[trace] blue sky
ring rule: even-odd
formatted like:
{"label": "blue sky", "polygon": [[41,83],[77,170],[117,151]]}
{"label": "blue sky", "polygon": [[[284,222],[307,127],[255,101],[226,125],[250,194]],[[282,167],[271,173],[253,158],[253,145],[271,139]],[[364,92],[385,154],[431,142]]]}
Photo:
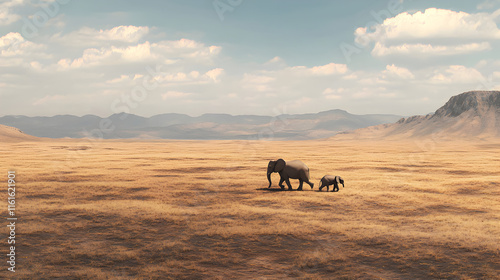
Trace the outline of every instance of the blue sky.
{"label": "blue sky", "polygon": [[144,116],[175,112],[196,116],[205,113],[219,113],[273,115],[285,113],[312,113],[333,109],[343,109],[356,114],[383,113],[406,115],[425,114],[434,111],[450,97],[465,91],[500,89],[500,29],[500,1],[406,1],[395,0],[383,1],[211,0],[145,1],[7,0],[0,3],[0,115],[23,115],[92,114],[106,116],[123,111]]}

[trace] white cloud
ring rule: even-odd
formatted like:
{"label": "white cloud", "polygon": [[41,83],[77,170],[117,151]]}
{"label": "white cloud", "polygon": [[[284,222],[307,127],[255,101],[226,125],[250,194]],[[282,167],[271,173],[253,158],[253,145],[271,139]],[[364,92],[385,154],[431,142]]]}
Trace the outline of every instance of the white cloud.
{"label": "white cloud", "polygon": [[191,71],[189,74],[189,76],[195,79],[199,77],[200,74],[199,71]]}
{"label": "white cloud", "polygon": [[278,56],[277,56],[273,58],[267,62],[266,63],[268,64],[277,63],[281,63],[284,61]]}
{"label": "white cloud", "polygon": [[359,78],[357,74],[355,73],[351,73],[351,74],[343,76],[342,79],[347,80],[355,80]]}
{"label": "white cloud", "polygon": [[123,26],[118,26],[113,28],[105,30],[98,30],[87,28],[83,28],[78,31],[65,35],[59,35],[52,37],[54,41],[62,45],[74,45],[73,49],[78,47],[87,46],[82,51],[82,56],[75,58],[65,58],[59,59],[58,65],[60,70],[65,70],[71,68],[89,67],[93,66],[125,64],[133,62],[153,63],[165,65],[169,65],[177,63],[185,63],[189,60],[195,62],[200,65],[207,64],[211,64],[213,59],[217,57],[222,48],[219,46],[207,46],[204,44],[196,41],[183,38],[178,40],[153,42],[148,41],[140,42],[149,32],[149,27]]}
{"label": "white cloud", "polygon": [[184,58],[201,59],[213,57],[219,54],[222,48],[219,46],[205,46],[205,44],[192,40],[183,38],[183,39],[172,41],[163,41],[156,43],[152,44],[152,49],[156,52],[164,54],[166,56],[170,56]]}
{"label": "white cloud", "polygon": [[246,91],[245,95],[265,94],[270,95],[288,94],[291,92],[302,92],[302,94],[306,94],[310,92],[321,92],[323,89],[316,88],[316,85],[305,85],[309,82],[316,80],[316,83],[321,82],[327,82],[340,77],[348,71],[347,65],[343,64],[329,63],[324,65],[308,67],[304,66],[287,66],[282,59],[272,59],[277,63],[269,70],[269,61],[263,63],[261,70],[249,73],[245,73],[240,81],[240,88]]}
{"label": "white cloud", "polygon": [[326,88],[322,93],[325,98],[328,99],[337,100],[342,99],[342,95],[341,95],[345,90],[344,88],[334,89],[330,88]]}
{"label": "white cloud", "polygon": [[17,33],[11,32],[0,38],[0,57],[8,57],[24,55],[25,54],[36,51],[44,46],[25,40],[21,34]]}
{"label": "white cloud", "polygon": [[209,49],[209,54],[215,55],[219,54],[222,48],[219,46],[210,46]]}
{"label": "white cloud", "polygon": [[272,88],[269,84],[275,81],[276,77],[265,75],[251,74],[245,73],[241,82],[242,82],[242,87],[249,90],[253,91],[262,92],[270,91],[273,89]]}
{"label": "white cloud", "polygon": [[187,74],[182,72],[177,72],[179,73],[171,74],[172,73],[167,74],[160,79],[160,80],[170,82],[181,82],[190,81],[190,80]]}
{"label": "white cloud", "polygon": [[118,78],[117,78],[106,81],[107,84],[119,84],[125,82],[130,82],[131,80],[129,76],[127,75],[122,75]]}
{"label": "white cloud", "polygon": [[137,46],[131,46],[124,48],[119,48],[113,47],[112,50],[113,52],[121,54],[123,59],[130,61],[141,61],[146,60],[152,57],[151,46],[149,42],[144,42],[146,43],[135,45]]}
{"label": "white cloud", "polygon": [[286,62],[281,57],[277,56],[276,56],[262,64],[262,70],[279,70],[287,66]]}
{"label": "white cloud", "polygon": [[32,61],[30,64],[30,66],[33,68],[31,69],[38,70],[42,70],[42,65],[37,61]]}
{"label": "white cloud", "polygon": [[385,71],[383,71],[384,74],[390,77],[395,77],[403,79],[414,79],[415,77],[414,75],[409,69],[401,67],[396,66],[393,64],[391,65],[387,65]]}
{"label": "white cloud", "polygon": [[388,18],[382,23],[374,26],[374,31],[370,32],[366,27],[358,28],[355,32],[355,42],[366,46],[373,42],[375,46],[372,52],[373,56],[384,56],[396,54],[449,55],[463,54],[482,51],[491,49],[490,41],[500,39],[500,32],[494,19],[494,14],[483,13],[471,14],[464,12],[457,12],[445,9],[429,8],[424,11],[411,14],[404,12],[392,18]]}
{"label": "white cloud", "polygon": [[189,93],[177,91],[169,91],[161,95],[162,99],[165,100],[174,98],[178,98],[185,97],[193,94],[191,93]]}
{"label": "white cloud", "polygon": [[128,42],[136,42],[143,38],[147,34],[149,33],[149,28],[143,26],[139,27],[135,26],[118,26],[108,30],[100,30],[97,35],[97,38],[103,40],[119,41]]}
{"label": "white cloud", "polygon": [[323,92],[323,95],[331,94],[335,92],[336,91],[330,88],[326,88]]}
{"label": "white cloud", "polygon": [[314,75],[328,75],[343,74],[347,72],[347,65],[343,64],[339,64],[331,63],[326,65],[320,66],[316,66],[309,69],[309,72]]}
{"label": "white cloud", "polygon": [[341,74],[345,74],[348,70],[347,65],[343,64],[340,64],[330,63],[325,65],[319,66],[315,66],[310,68],[303,66],[298,66],[290,67],[287,69],[300,75],[309,75],[324,76]]}
{"label": "white cloud", "polygon": [[[58,18],[59,16],[60,6],[68,3],[59,3],[63,1],[49,0],[41,0],[37,1],[33,0],[2,0],[0,4],[0,26],[8,26],[19,21],[24,17],[30,20],[34,23],[34,14],[43,15],[44,19],[42,19],[44,27],[53,26],[58,26],[60,27],[64,25]],[[28,36],[28,35],[23,33],[23,35]]]}
{"label": "white cloud", "polygon": [[465,54],[473,52],[478,52],[492,49],[491,46],[488,42],[464,44],[453,46],[449,46],[425,44],[406,44],[391,46],[388,47],[378,41],[372,51],[372,54],[379,57],[396,54],[403,55],[419,54],[428,55],[438,55],[442,56],[447,55],[454,55]]}
{"label": "white cloud", "polygon": [[500,0],[487,0],[482,2],[477,5],[477,9],[480,10],[491,9],[500,6]]}
{"label": "white cloud", "polygon": [[447,69],[435,71],[435,72],[431,80],[432,83],[443,84],[478,84],[486,78],[477,70],[473,68],[468,68],[464,66],[460,65],[450,65]]}
{"label": "white cloud", "polygon": [[224,72],[224,69],[220,68],[215,68],[205,73],[205,76],[209,78],[215,82],[219,82],[220,81],[219,78]]}
{"label": "white cloud", "polygon": [[80,46],[99,46],[106,42],[110,42],[137,43],[149,33],[150,29],[146,26],[117,26],[110,29],[103,30],[103,29],[98,30],[92,28],[84,27],[79,30],[62,36],[58,34],[51,39],[58,40],[65,44]]}
{"label": "white cloud", "polygon": [[257,75],[245,73],[243,78],[243,82],[245,83],[258,84],[263,84],[272,82],[276,80],[276,78],[274,77],[262,75]]}
{"label": "white cloud", "polygon": [[0,7],[0,26],[9,25],[17,21],[21,18],[19,15],[11,13],[9,10],[10,9],[7,9]]}
{"label": "white cloud", "polygon": [[25,4],[26,1],[24,0],[4,0],[3,3],[0,4],[0,6],[9,8],[12,7],[19,6]]}
{"label": "white cloud", "polygon": [[[166,41],[158,43],[151,43],[148,41],[135,45],[120,47],[115,46],[85,49],[81,57],[73,59],[61,59],[58,63],[62,70],[69,68],[77,68],[103,65],[120,64],[132,62],[144,62],[153,61],[164,64],[172,64],[185,59],[197,59],[198,62],[202,62],[205,59],[210,59],[219,52],[220,48],[215,46],[206,47],[202,44],[190,40],[182,39],[178,41]],[[216,71],[208,73],[209,77],[213,78],[221,74]],[[197,75],[194,71],[191,75]]]}
{"label": "white cloud", "polygon": [[210,82],[216,83],[220,81],[220,76],[224,73],[224,69],[220,68],[216,68],[208,71],[204,74],[200,76],[200,72],[195,70],[190,72],[165,72],[158,75],[154,77],[154,80],[161,84],[168,85],[174,85],[172,84],[181,85],[199,85],[206,84]]}
{"label": "white cloud", "polygon": [[51,55],[45,53],[46,45],[38,44],[26,40],[18,33],[11,32],[0,38],[0,66],[9,67],[23,67],[30,69],[41,70],[43,66],[38,60],[43,60],[50,59]]}
{"label": "white cloud", "polygon": [[384,39],[411,39],[434,38],[468,38],[481,39],[500,38],[500,31],[492,17],[485,13],[471,14],[443,9],[430,8],[422,12],[418,12],[411,14],[406,12],[385,20],[382,24],[376,26],[376,31],[372,33],[366,33],[366,28],[358,28],[357,34],[362,35],[365,33],[372,38],[381,37]]}
{"label": "white cloud", "polygon": [[13,7],[23,5],[25,1],[23,0],[8,0],[1,3],[0,4],[0,26],[6,26],[11,24],[21,19],[21,16],[11,11]]}
{"label": "white cloud", "polygon": [[106,49],[104,48],[100,50],[93,48],[84,50],[82,57],[77,58],[72,61],[69,59],[61,59],[58,63],[62,70],[66,70],[69,68],[76,68],[96,66],[102,65],[104,60],[111,57],[113,55],[113,51],[110,49]]}

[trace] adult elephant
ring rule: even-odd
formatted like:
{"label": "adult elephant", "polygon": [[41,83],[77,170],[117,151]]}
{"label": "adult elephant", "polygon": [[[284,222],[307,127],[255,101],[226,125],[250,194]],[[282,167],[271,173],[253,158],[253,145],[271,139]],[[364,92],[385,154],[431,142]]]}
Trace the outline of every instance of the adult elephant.
{"label": "adult elephant", "polygon": [[295,160],[287,162],[281,158],[276,161],[269,161],[267,172],[267,176],[269,183],[268,189],[272,186],[271,175],[274,171],[275,172],[279,173],[280,177],[279,185],[283,191],[284,187],[283,182],[286,182],[289,190],[292,190],[290,179],[299,179],[299,186],[296,190],[302,190],[303,182],[305,182],[311,186],[311,190],[314,186],[314,184],[310,182],[309,168],[300,160]]}

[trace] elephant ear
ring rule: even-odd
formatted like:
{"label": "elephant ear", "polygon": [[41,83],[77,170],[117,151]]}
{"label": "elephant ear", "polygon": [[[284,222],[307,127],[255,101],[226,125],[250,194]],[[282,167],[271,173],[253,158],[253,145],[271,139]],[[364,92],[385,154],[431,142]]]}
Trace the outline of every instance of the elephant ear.
{"label": "elephant ear", "polygon": [[337,176],[336,175],[335,180],[337,183],[337,184],[341,184],[341,179],[342,181],[341,177]]}
{"label": "elephant ear", "polygon": [[282,159],[278,159],[275,166],[274,171],[276,172],[280,172],[285,168],[286,164],[286,162]]}

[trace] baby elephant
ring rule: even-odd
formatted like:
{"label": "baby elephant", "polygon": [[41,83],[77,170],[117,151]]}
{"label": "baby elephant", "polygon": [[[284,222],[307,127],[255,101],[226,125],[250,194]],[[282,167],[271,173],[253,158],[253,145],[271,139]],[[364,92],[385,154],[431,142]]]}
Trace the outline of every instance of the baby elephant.
{"label": "baby elephant", "polygon": [[339,191],[339,187],[338,185],[339,183],[343,185],[344,188],[344,180],[339,176],[326,175],[321,179],[320,184],[319,191],[321,191],[323,187],[327,186],[327,193],[329,189],[330,184],[334,186],[332,192],[337,192]]}

